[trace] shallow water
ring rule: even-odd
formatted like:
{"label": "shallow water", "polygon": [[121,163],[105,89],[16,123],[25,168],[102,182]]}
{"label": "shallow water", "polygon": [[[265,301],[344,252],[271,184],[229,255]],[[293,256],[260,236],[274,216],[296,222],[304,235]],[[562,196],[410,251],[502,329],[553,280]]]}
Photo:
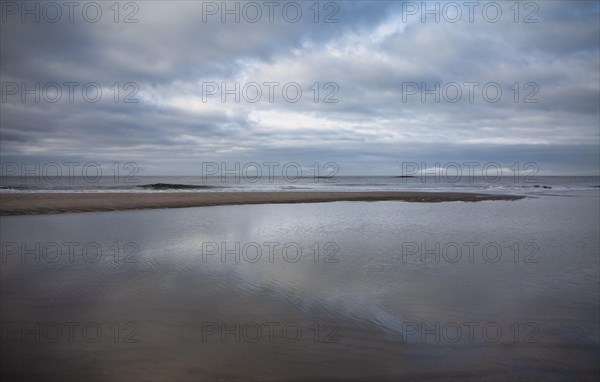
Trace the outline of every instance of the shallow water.
{"label": "shallow water", "polygon": [[2,342],[2,376],[25,380],[50,375],[56,380],[209,380],[270,379],[275,380],[378,379],[585,380],[596,380],[599,374],[599,248],[600,206],[598,192],[573,192],[559,196],[541,195],[514,202],[443,203],[367,202],[240,206],[4,217],[0,218],[2,242],[1,300]]}

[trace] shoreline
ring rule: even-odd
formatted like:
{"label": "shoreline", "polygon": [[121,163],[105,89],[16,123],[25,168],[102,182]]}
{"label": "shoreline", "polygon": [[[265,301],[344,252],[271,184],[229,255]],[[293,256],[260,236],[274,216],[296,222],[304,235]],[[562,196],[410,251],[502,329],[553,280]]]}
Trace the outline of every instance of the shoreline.
{"label": "shoreline", "polygon": [[343,201],[395,201],[431,203],[459,201],[466,202],[489,201],[511,201],[523,199],[525,196],[470,193],[432,192],[211,192],[185,193],[175,192],[173,193],[30,193],[0,194],[0,216],[31,215],[82,212],[91,212],[170,208],[203,207],[229,205],[264,204],[315,203]]}

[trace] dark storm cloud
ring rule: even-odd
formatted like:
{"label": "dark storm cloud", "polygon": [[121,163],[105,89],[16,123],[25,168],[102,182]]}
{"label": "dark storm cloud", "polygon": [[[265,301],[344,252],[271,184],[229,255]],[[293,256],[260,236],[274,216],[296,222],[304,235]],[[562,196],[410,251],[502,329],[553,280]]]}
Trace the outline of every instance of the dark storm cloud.
{"label": "dark storm cloud", "polygon": [[[419,14],[401,13],[422,2],[320,2],[317,24],[311,2],[297,2],[304,13],[298,22],[287,22],[277,10],[272,23],[264,13],[259,22],[234,21],[231,15],[222,23],[219,15],[204,15],[208,7],[222,2],[162,1],[137,2],[136,23],[114,22],[108,3],[101,3],[104,17],[94,24],[76,17],[75,22],[21,22],[19,15],[2,15],[0,72],[3,82],[36,84],[79,82],[72,104],[65,93],[58,103],[6,94],[0,114],[2,161],[52,161],[66,158],[105,162],[135,160],[150,173],[194,173],[202,161],[300,160],[305,163],[336,161],[345,173],[396,173],[402,161],[501,161],[503,165],[534,160],[546,173],[567,172],[598,174],[599,107],[600,99],[599,9],[595,2],[536,2],[535,23],[522,22],[530,10],[523,1],[518,23],[505,3],[500,22],[485,21],[478,10],[474,22],[435,22],[431,16],[423,24]],[[209,82],[228,85],[272,82],[301,84],[304,96],[297,102],[286,101],[279,92],[271,104],[264,93],[259,102],[220,101],[220,93],[203,100],[203,85]],[[463,93],[460,101],[450,103],[443,93],[438,102],[432,94],[423,101],[420,90],[407,96],[407,83],[434,89],[436,85],[459,84]],[[88,82],[102,87],[102,99],[93,103],[82,99],[81,88]],[[499,84],[503,92],[500,100],[491,103],[480,90],[487,83]],[[479,82],[471,103],[464,83]],[[319,102],[314,101],[313,83],[319,83]],[[120,22],[126,13],[127,2],[121,2]],[[322,102],[328,94],[339,103]],[[128,94],[138,103],[124,103]],[[321,22],[330,14],[334,23]],[[137,88],[124,88],[131,81]],[[241,9],[249,2],[238,2]],[[324,88],[329,81],[336,86]]]}

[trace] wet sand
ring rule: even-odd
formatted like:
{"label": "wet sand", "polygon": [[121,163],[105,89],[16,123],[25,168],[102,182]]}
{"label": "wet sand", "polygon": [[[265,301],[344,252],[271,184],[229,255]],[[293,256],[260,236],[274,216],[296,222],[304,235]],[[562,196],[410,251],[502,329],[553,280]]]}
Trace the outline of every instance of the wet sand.
{"label": "wet sand", "polygon": [[516,200],[524,198],[523,196],[507,195],[496,195],[469,193],[397,192],[213,192],[179,193],[44,193],[0,194],[0,215],[6,216],[15,215],[52,214],[59,213],[76,212],[109,211],[143,209],[197,207],[227,205],[254,204],[301,203],[311,203],[345,201],[394,201],[417,202],[444,202],[457,201],[470,202],[500,200]]}

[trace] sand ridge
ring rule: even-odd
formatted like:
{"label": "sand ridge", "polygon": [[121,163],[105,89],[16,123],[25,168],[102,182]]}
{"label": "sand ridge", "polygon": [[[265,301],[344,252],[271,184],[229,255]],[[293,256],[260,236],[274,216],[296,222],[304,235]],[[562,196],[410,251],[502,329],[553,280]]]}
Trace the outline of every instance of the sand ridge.
{"label": "sand ridge", "polygon": [[417,202],[445,202],[456,201],[471,202],[497,200],[520,200],[524,196],[506,195],[497,195],[470,193],[426,192],[171,192],[163,193],[30,193],[0,194],[0,214],[5,216],[14,215],[49,214],[73,212],[109,211],[143,209],[197,207],[250,204],[303,203],[333,202],[340,201],[394,201]]}

